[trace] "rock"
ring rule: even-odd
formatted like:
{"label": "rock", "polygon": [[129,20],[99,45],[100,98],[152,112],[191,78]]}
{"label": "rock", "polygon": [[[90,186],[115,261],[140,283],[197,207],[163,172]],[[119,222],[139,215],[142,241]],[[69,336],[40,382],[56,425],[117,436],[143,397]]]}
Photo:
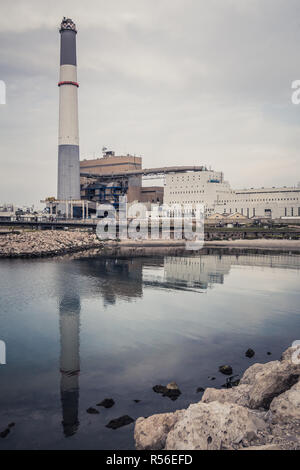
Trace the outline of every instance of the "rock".
{"label": "rock", "polygon": [[154,392],[162,394],[162,396],[167,397],[174,401],[181,395],[181,392],[178,386],[175,382],[170,382],[167,386],[159,385],[154,386],[153,389]]}
{"label": "rock", "polygon": [[202,387],[198,387],[196,391],[198,393],[204,392],[206,390]]}
{"label": "rock", "polygon": [[9,433],[10,433],[10,429],[8,428],[7,427],[4,431],[0,432],[0,437],[2,438],[6,438]]}
{"label": "rock", "polygon": [[272,353],[268,351],[267,354],[267,355],[271,355]]}
{"label": "rock", "polygon": [[[253,384],[249,392],[249,406],[254,409],[263,408],[268,409],[273,399],[293,386],[298,381],[300,374],[300,367],[295,365],[288,361],[278,362],[280,361],[274,361],[262,365],[263,367],[259,369],[257,367],[257,372],[252,379],[253,379]],[[242,378],[241,383],[244,383]]]}
{"label": "rock", "polygon": [[181,395],[181,392],[176,382],[170,382],[166,387],[165,391],[163,392],[163,396],[167,396],[169,398],[174,401]]}
{"label": "rock", "polygon": [[233,371],[232,367],[228,365],[223,365],[219,367],[219,372],[220,372],[225,375],[232,375]]}
{"label": "rock", "polygon": [[257,373],[263,370],[265,364],[255,363],[246,370],[242,377],[240,381],[240,384],[253,384]]}
{"label": "rock", "polygon": [[[219,389],[207,388],[204,392],[200,403],[189,405],[189,409],[137,419],[135,429],[135,437],[137,449],[173,450],[236,449],[248,448],[250,450],[272,450],[276,449],[291,450],[300,450],[300,366],[298,359],[298,352],[296,348],[291,348],[283,353],[281,361],[274,361],[264,364],[254,364],[245,371],[239,385],[231,388]],[[226,382],[234,381],[235,375],[228,378]],[[173,383],[170,391],[178,391]]]}
{"label": "rock", "polygon": [[109,398],[107,399],[105,399],[101,402],[96,405],[97,406],[102,406],[106,408],[111,408],[115,403],[113,399]]}
{"label": "rock", "polygon": [[237,374],[226,379],[226,383],[221,386],[224,388],[232,388],[238,386],[240,382],[240,378],[236,379],[236,377],[239,377]]}
{"label": "rock", "polygon": [[169,382],[171,383],[167,384],[166,388],[169,390],[179,390],[179,388],[177,384],[175,383],[177,382]]}
{"label": "rock", "polygon": [[164,392],[166,389],[166,387],[161,385],[156,385],[153,387],[153,391],[156,393],[160,393],[160,394],[164,393]]}
{"label": "rock", "polygon": [[245,353],[245,356],[249,358],[251,358],[255,355],[255,351],[253,349],[249,348]]}
{"label": "rock", "polygon": [[283,422],[281,423],[286,423],[298,421],[300,422],[300,382],[298,381],[295,385],[285,392],[276,397],[272,402],[270,406],[270,409],[272,413],[272,419],[274,423]]}
{"label": "rock", "polygon": [[8,428],[11,428],[15,426],[15,424],[16,423],[12,422],[8,424]]}
{"label": "rock", "polygon": [[201,403],[190,405],[168,434],[165,446],[165,450],[209,450],[232,449],[241,447],[257,440],[259,431],[266,430],[267,426],[264,420],[256,413],[248,409],[235,404],[213,402],[208,404],[199,402]]}
{"label": "rock", "polygon": [[127,415],[125,415],[111,421],[105,426],[114,430],[115,430],[123,426],[125,426],[134,422],[134,419],[133,419]]}
{"label": "rock", "polygon": [[160,450],[164,448],[166,439],[169,432],[174,426],[184,411],[177,411],[174,413],[167,413],[154,415],[148,418],[138,418],[135,425],[134,433],[135,445],[137,450]]}
{"label": "rock", "polygon": [[300,348],[298,344],[296,344],[296,345],[289,348],[282,354],[281,361],[284,362],[289,362],[294,364],[295,365],[299,365],[300,363]]}
{"label": "rock", "polygon": [[96,409],[92,407],[89,407],[86,411],[87,413],[92,414],[99,414],[99,411]]}
{"label": "rock", "polygon": [[220,389],[220,390],[213,388],[207,388],[203,394],[201,402],[208,403],[216,401],[220,403],[232,403],[237,404],[243,406],[248,406],[249,402],[249,394],[250,386],[245,384],[240,386],[229,389]]}

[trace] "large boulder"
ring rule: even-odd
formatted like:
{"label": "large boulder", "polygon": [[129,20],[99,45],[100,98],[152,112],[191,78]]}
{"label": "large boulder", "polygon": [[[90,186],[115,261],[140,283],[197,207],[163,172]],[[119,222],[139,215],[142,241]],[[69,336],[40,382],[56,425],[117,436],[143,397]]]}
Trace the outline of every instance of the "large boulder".
{"label": "large boulder", "polygon": [[262,408],[268,409],[273,399],[277,396],[291,388],[298,380],[300,376],[300,365],[292,361],[294,348],[290,348],[284,353],[281,361],[274,361],[263,364],[255,364],[248,368],[244,374],[240,382],[241,385],[250,385],[248,406],[253,409]]}
{"label": "large boulder", "polygon": [[300,424],[300,380],[290,389],[284,393],[275,398],[274,399],[271,404],[270,409],[272,413],[272,419],[274,423],[288,423],[298,421]]}
{"label": "large boulder", "polygon": [[244,384],[228,389],[223,389],[207,388],[204,393],[201,402],[208,403],[216,401],[220,403],[234,403],[243,406],[248,406],[249,402],[249,395],[250,385]]}
{"label": "large boulder", "polygon": [[167,413],[154,415],[147,418],[138,418],[135,425],[134,435],[136,448],[138,450],[160,450],[164,448],[167,436],[169,432],[174,426],[184,411],[177,411],[174,413]]}
{"label": "large boulder", "polygon": [[201,402],[197,404],[190,405],[168,434],[166,441],[165,450],[209,450],[236,449],[256,443],[263,432],[267,432],[268,425],[263,418],[264,414],[252,411],[247,408],[231,403],[220,403],[215,401],[207,404]]}
{"label": "large boulder", "polygon": [[135,432],[136,448],[140,450],[195,450],[240,449],[244,448],[255,449],[300,449],[300,366],[299,349],[293,347],[284,352],[281,361],[274,361],[264,364],[254,364],[244,373],[239,386],[228,389],[218,389],[209,388],[205,390],[201,402],[190,405],[188,409],[152,416],[146,419],[141,417],[136,421]]}

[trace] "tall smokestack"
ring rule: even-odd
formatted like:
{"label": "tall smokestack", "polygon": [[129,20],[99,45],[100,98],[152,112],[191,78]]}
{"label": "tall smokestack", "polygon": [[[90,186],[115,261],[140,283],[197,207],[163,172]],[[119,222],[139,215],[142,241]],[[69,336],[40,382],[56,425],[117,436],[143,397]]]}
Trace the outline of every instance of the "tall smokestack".
{"label": "tall smokestack", "polygon": [[80,199],[80,177],[79,154],[78,104],[77,62],[76,59],[76,36],[77,32],[75,23],[70,19],[64,17],[61,24],[60,31],[61,38],[60,53],[60,77],[58,85],[59,87],[59,126],[58,159],[58,200]]}

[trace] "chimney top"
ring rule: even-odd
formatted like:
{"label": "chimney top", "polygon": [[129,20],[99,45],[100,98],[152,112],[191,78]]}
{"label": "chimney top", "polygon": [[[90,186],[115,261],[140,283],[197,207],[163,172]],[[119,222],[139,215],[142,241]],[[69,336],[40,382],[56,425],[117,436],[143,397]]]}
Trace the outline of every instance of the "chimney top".
{"label": "chimney top", "polygon": [[76,25],[73,21],[73,20],[69,18],[63,17],[63,19],[60,26],[60,32],[64,31],[65,30],[71,30],[77,33]]}

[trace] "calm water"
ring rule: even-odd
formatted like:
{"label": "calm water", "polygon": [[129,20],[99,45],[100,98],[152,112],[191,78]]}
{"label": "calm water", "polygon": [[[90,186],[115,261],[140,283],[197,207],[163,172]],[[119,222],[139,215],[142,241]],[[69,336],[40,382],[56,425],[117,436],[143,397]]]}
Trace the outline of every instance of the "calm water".
{"label": "calm water", "polygon": [[[222,386],[225,377],[218,373],[218,366],[225,363],[232,364],[235,374],[240,374],[253,362],[270,360],[267,351],[271,351],[273,360],[279,358],[282,351],[300,336],[300,257],[296,255],[250,255],[230,256],[217,253],[192,257],[178,257],[123,259],[86,258],[73,260],[9,260],[0,262],[0,338],[7,343],[7,365],[0,365],[0,432],[11,422],[17,423],[5,440],[0,438],[0,449],[87,448],[110,449],[133,449],[133,424],[114,431],[104,427],[110,420],[126,414],[134,418],[185,407],[201,398],[196,392],[197,387]],[[174,380],[179,384],[182,394],[175,402],[154,393],[151,388],[156,384],[165,384]],[[111,409],[99,408],[100,415],[89,415],[85,409],[110,396],[117,402]],[[244,352],[249,346],[257,352],[253,359],[244,358]]]}

